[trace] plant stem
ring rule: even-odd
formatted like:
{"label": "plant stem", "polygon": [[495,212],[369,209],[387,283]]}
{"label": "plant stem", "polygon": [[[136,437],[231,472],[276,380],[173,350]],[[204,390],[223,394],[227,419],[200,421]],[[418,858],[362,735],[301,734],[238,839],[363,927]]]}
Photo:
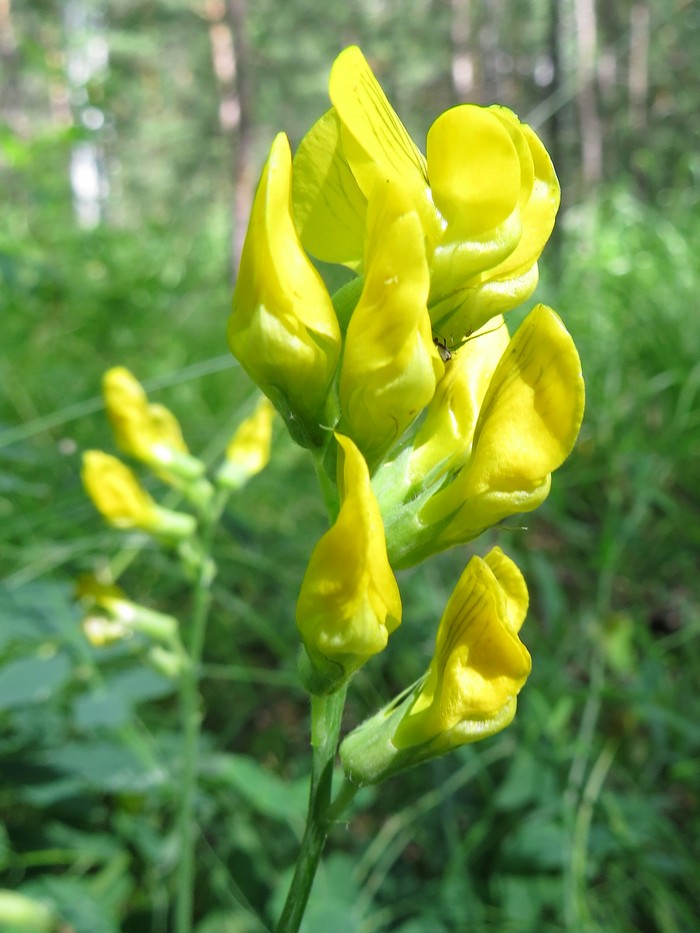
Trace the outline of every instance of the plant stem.
{"label": "plant stem", "polygon": [[312,717],[311,740],[313,752],[311,781],[307,821],[293,878],[281,917],[275,929],[275,933],[295,933],[299,929],[330,826],[329,813],[332,786],[333,766],[338,743],[346,692],[345,686],[336,693],[328,697],[311,696],[311,713]]}
{"label": "plant stem", "polygon": [[196,794],[197,762],[201,723],[200,697],[198,688],[200,667],[205,635],[208,612],[211,600],[211,586],[214,574],[214,567],[210,557],[212,530],[211,525],[206,531],[203,542],[201,563],[195,581],[189,649],[185,656],[180,683],[181,718],[183,731],[181,787],[177,818],[179,845],[179,856],[175,910],[175,933],[192,933],[193,893],[195,868],[194,855],[195,833],[194,805]]}

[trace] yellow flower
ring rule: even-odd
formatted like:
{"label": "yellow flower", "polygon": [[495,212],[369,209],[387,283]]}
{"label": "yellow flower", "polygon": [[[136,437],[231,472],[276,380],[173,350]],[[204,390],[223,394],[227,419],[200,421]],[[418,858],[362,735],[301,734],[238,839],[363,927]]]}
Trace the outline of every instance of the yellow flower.
{"label": "yellow flower", "polygon": [[517,635],[527,613],[528,595],[525,582],[516,565],[496,547],[483,559],[473,556],[463,573],[447,605],[438,630],[434,656],[424,677],[412,688],[355,730],[342,743],[340,753],[344,769],[353,782],[363,784],[377,782],[398,771],[442,754],[457,746],[490,736],[506,727],[515,715],[517,697],[531,669],[531,657]]}
{"label": "yellow flower", "polygon": [[446,521],[436,540],[440,548],[469,540],[508,515],[534,510],[549,494],[552,472],[560,466],[571,451],[579,431],[584,409],[584,387],[579,358],[573,340],[557,315],[543,304],[531,312],[513,337],[493,373],[479,411],[468,460],[456,476],[430,499],[420,513],[421,522],[436,525]]}
{"label": "yellow flower", "polygon": [[351,436],[370,464],[397,439],[431,399],[444,367],[433,344],[426,302],[429,286],[429,274],[419,217],[399,188],[391,184],[380,186],[370,201],[365,265],[367,272],[362,293],[348,325],[339,384],[339,394],[342,413],[340,428]]}
{"label": "yellow flower", "polygon": [[530,655],[517,636],[528,609],[528,595],[525,583],[516,565],[496,547],[484,560],[472,557],[449,600],[438,630],[434,655],[419,693],[395,734],[394,743],[400,749],[430,743],[431,754],[491,735],[510,723],[515,713],[517,696],[531,670]]}
{"label": "yellow flower", "polygon": [[537,283],[537,260],[552,230],[559,201],[559,186],[549,157],[535,133],[506,108],[463,105],[451,109],[436,120],[428,134],[426,159],[413,143],[357,46],[343,50],[332,68],[329,90],[333,107],[311,129],[301,144],[294,161],[294,212],[302,242],[317,258],[362,270],[365,214],[376,183],[393,182],[403,190],[420,217],[426,240],[431,273],[431,289],[428,303],[433,329],[456,345],[493,316],[516,306],[530,296]]}
{"label": "yellow flower", "polygon": [[372,480],[385,522],[389,554],[394,567],[411,566],[431,554],[472,539],[507,516],[536,509],[549,493],[552,472],[561,465],[572,449],[580,427],[584,405],[584,385],[576,346],[556,314],[542,304],[532,311],[508,343],[506,329],[492,321],[482,333],[454,352],[418,431],[401,459],[382,465]]}
{"label": "yellow flower", "polygon": [[205,468],[202,462],[190,456],[177,419],[166,407],[158,404],[150,404],[143,387],[125,367],[113,367],[106,372],[103,378],[103,391],[107,413],[119,445],[125,452],[147,464],[165,478],[171,473],[183,479],[191,480],[201,476]]}
{"label": "yellow flower", "polygon": [[367,466],[360,452],[349,438],[336,434],[339,447],[338,480],[341,503],[337,519],[328,532],[320,539],[312,553],[302,584],[297,606],[297,623],[311,667],[304,676],[307,686],[314,692],[331,692],[372,656],[385,648],[389,634],[398,627],[401,617],[401,602],[397,583],[389,565],[381,516],[370,485]]}
{"label": "yellow flower", "polygon": [[270,456],[274,408],[266,397],[259,401],[252,415],[243,421],[236,431],[226,449],[225,460],[217,475],[219,485],[232,489],[239,489],[253,476],[262,471],[270,460]]}
{"label": "yellow flower", "polygon": [[320,277],[304,252],[294,227],[291,209],[291,155],[288,142],[283,133],[275,139],[256,194],[244,247],[228,330],[228,339],[231,350],[251,377],[272,401],[283,416],[295,440],[307,446],[318,445],[323,437],[322,425],[328,424],[327,412],[328,396],[340,351],[340,331],[330,297]]}
{"label": "yellow flower", "polygon": [[83,454],[82,480],[86,491],[101,514],[113,526],[124,529],[141,529],[159,536],[176,539],[190,537],[194,532],[196,523],[193,516],[165,509],[157,505],[149,494],[143,489],[134,473],[118,459],[100,451],[92,450]]}

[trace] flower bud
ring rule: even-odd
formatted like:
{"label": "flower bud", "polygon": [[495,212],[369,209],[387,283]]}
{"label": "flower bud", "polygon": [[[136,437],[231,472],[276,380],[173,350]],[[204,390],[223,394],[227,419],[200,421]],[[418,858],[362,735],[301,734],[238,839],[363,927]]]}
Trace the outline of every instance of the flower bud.
{"label": "flower bud", "polygon": [[339,387],[339,395],[342,414],[340,428],[350,435],[371,465],[396,441],[432,398],[436,383],[443,371],[443,365],[433,343],[426,303],[429,286],[429,274],[424,245],[424,238],[418,215],[396,185],[380,185],[369,205],[364,287],[347,329]]}
{"label": "flower bud", "polygon": [[100,451],[91,450],[84,453],[82,475],[84,487],[98,510],[109,523],[115,527],[125,529],[140,529],[164,538],[179,539],[190,537],[195,531],[196,523],[193,516],[160,507],[142,487],[134,473],[118,459]]}
{"label": "flower bud", "polygon": [[297,606],[297,623],[305,648],[302,667],[302,676],[308,689],[315,693],[331,693],[371,657],[385,648],[390,634],[398,627],[401,617],[401,602],[397,583],[389,565],[381,516],[369,480],[368,468],[360,452],[349,438],[336,434],[339,447],[338,473],[341,502],[339,514],[334,524],[319,541],[313,551],[302,584]]}
{"label": "flower bud", "polygon": [[217,475],[217,484],[232,490],[240,489],[253,476],[262,471],[269,462],[270,454],[274,408],[267,398],[262,398],[251,416],[243,421],[236,431],[226,449],[225,460]]}
{"label": "flower bud", "polygon": [[103,378],[103,391],[107,413],[113,428],[117,442],[123,451],[151,467],[166,481],[171,475],[179,480],[192,481],[204,473],[205,467],[203,463],[189,454],[178,420],[165,406],[149,403],[142,386],[125,367],[114,367],[107,371]]}
{"label": "flower bud", "polygon": [[228,329],[229,347],[250,376],[280,411],[294,439],[305,446],[319,445],[323,439],[323,426],[331,422],[329,393],[340,351],[340,331],[330,297],[320,277],[304,252],[295,229],[291,211],[291,155],[288,142],[283,133],[275,139],[256,194],[243,251]]}

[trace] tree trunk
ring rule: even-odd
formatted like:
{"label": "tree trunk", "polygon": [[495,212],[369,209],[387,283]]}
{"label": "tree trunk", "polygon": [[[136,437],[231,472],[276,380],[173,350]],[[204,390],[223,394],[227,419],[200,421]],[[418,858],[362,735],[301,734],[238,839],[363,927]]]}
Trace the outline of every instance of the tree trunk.
{"label": "tree trunk", "polygon": [[451,0],[452,15],[451,20],[451,33],[452,51],[451,72],[453,88],[458,101],[474,101],[479,99],[476,89],[477,78],[475,70],[475,63],[472,40],[473,31],[472,0]]}
{"label": "tree trunk", "polygon": [[576,27],[578,62],[578,105],[581,140],[582,164],[582,177],[584,189],[588,190],[595,186],[602,178],[603,156],[602,129],[597,104],[595,83],[597,34],[595,0],[575,0],[574,8]]}
{"label": "tree trunk", "polygon": [[628,82],[630,110],[630,126],[633,131],[642,131],[646,126],[647,122],[648,68],[648,58],[650,35],[650,12],[647,3],[640,2],[634,4],[630,12],[630,48]]}

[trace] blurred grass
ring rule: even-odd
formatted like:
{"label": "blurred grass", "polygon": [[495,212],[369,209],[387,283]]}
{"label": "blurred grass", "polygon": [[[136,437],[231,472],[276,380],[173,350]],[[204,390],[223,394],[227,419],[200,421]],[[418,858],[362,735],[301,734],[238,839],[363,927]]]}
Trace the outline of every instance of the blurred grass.
{"label": "blurred grass", "polygon": [[[579,344],[588,391],[587,416],[576,451],[554,478],[552,495],[540,511],[490,534],[522,565],[531,587],[532,609],[523,634],[535,661],[515,723],[504,735],[431,764],[364,795],[366,809],[335,835],[305,929],[369,931],[505,931],[690,931],[700,908],[697,757],[700,743],[698,549],[700,534],[700,267],[700,219],[693,203],[650,207],[617,190],[564,216],[557,253],[546,253],[538,297],[556,307]],[[88,445],[113,449],[98,397],[101,372],[111,364],[127,365],[180,417],[192,449],[215,461],[236,423],[251,409],[252,389],[226,352],[223,336],[229,301],[223,216],[213,213],[194,239],[183,229],[102,230],[88,234],[25,228],[13,214],[2,247],[4,337],[1,352],[0,537],[5,584],[0,605],[0,721],[5,768],[0,781],[0,867],[7,883],[55,902],[79,932],[167,930],[165,885],[177,855],[170,830],[177,769],[173,698],[168,683],[144,667],[138,645],[121,645],[100,654],[81,641],[70,591],[76,575],[114,556],[126,568],[121,582],[134,598],[187,616],[186,591],[171,557],[105,530],[78,486],[79,452]],[[212,930],[258,930],[241,904],[248,901],[263,912],[297,846],[307,738],[306,703],[295,683],[294,600],[308,554],[325,523],[309,459],[277,430],[273,462],[228,511],[219,541],[220,570],[207,654],[200,818],[204,830],[196,908]],[[348,713],[348,726],[423,671],[443,604],[467,557],[461,548],[401,576],[406,618],[389,651],[356,678]]]}

